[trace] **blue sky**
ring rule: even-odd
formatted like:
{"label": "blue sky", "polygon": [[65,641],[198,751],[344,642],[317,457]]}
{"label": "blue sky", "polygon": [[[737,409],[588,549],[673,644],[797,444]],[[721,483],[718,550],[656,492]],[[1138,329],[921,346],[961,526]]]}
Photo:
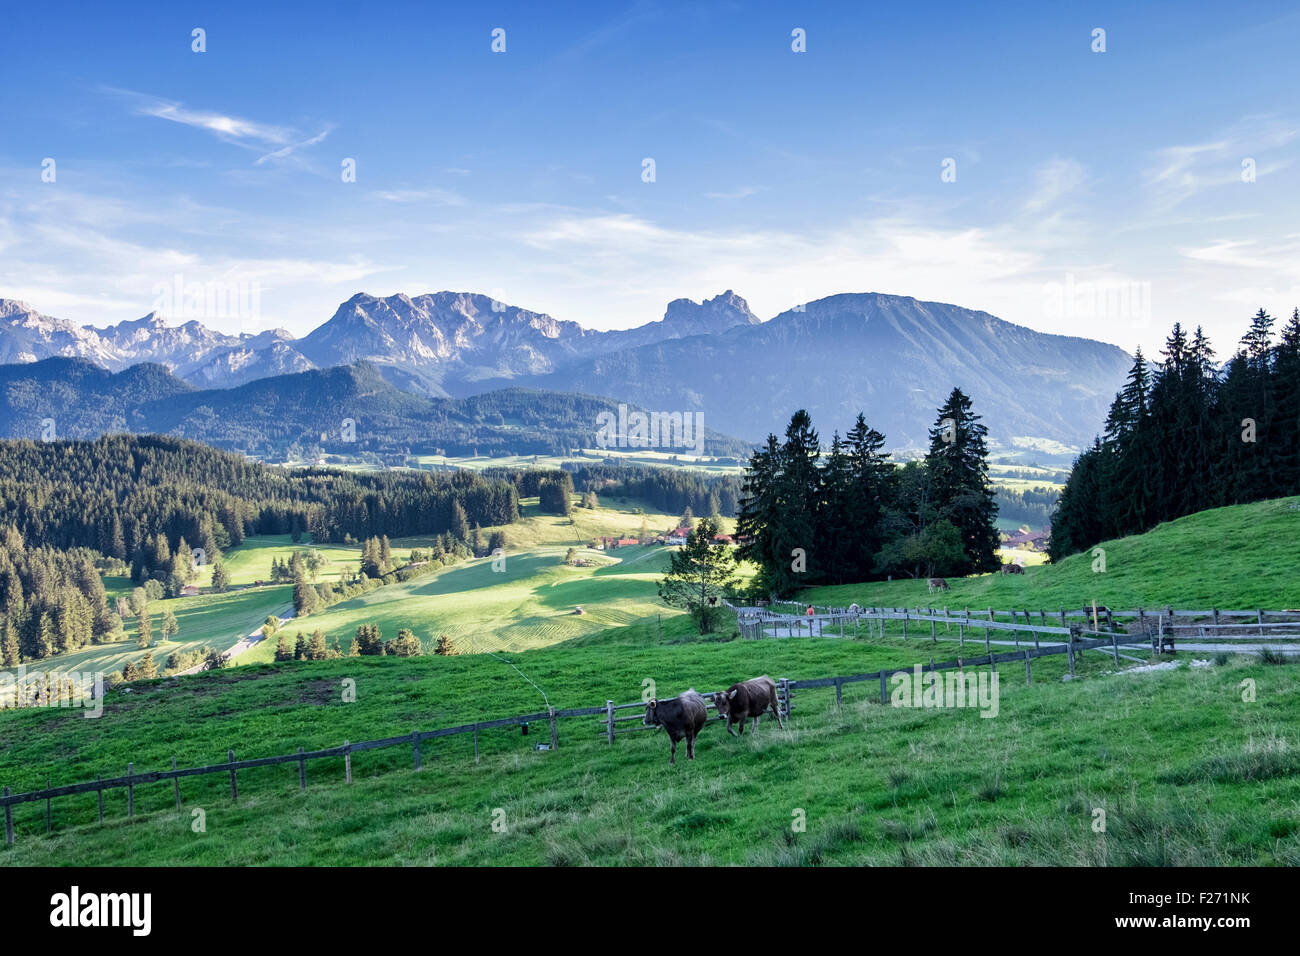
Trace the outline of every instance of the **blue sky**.
{"label": "blue sky", "polygon": [[[237,282],[260,290],[255,314],[197,316],[228,332],[280,326],[303,335],[354,292],[476,291],[595,328],[627,327],[659,318],[669,299],[738,291],[762,318],[833,292],[882,291],[960,304],[1039,329],[1155,348],[1174,320],[1204,324],[1224,355],[1258,306],[1283,315],[1300,303],[1300,14],[1292,4],[813,4],[672,3],[647,1],[624,4],[193,4],[7,4],[0,54],[0,294],[80,323],[101,325],[144,315],[172,282]],[[206,30],[206,52],[191,51],[193,28]],[[806,53],[791,50],[793,29],[806,30]],[[491,51],[493,28],[505,29],[505,53]],[[1105,29],[1106,52],[1092,52],[1094,28]],[[343,160],[355,160],[356,182],[342,182]],[[43,160],[54,159],[54,182],[42,181]],[[655,181],[642,181],[645,158],[654,159]],[[956,180],[942,181],[943,161],[952,159]]]}

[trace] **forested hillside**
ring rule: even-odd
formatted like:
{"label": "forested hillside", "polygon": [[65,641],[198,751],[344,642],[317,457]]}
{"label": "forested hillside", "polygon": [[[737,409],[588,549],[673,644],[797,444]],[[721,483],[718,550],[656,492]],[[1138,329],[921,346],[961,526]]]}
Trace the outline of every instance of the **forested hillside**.
{"label": "forested hillside", "polygon": [[[0,366],[0,438],[94,438],[106,432],[165,433],[264,458],[304,460],[328,453],[353,457],[368,456],[403,465],[408,455],[564,455],[576,448],[596,448],[600,414],[617,413],[618,403],[610,398],[511,387],[463,399],[431,398],[399,390],[369,363],[262,378],[230,389],[196,389],[158,365],[138,365],[114,374],[81,359],[50,358],[36,363]],[[706,429],[702,440],[707,454],[739,457],[749,453],[748,444]]]}
{"label": "forested hillside", "polygon": [[1077,460],[1052,521],[1051,554],[1055,560],[1108,539],[1139,533],[1169,520],[1215,507],[1300,493],[1300,308],[1295,311],[1274,343],[1274,319],[1261,308],[1225,369],[1215,364],[1212,346],[1199,328],[1190,337],[1178,323],[1167,339],[1161,363],[1148,363],[1139,350],[1125,386],[1112,403],[1103,434]]}

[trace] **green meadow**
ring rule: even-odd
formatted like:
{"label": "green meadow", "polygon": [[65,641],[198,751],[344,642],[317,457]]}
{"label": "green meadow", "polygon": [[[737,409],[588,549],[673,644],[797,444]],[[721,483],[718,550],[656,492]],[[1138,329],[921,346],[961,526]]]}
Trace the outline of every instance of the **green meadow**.
{"label": "green meadow", "polygon": [[[184,808],[176,812],[170,782],[137,787],[135,819],[127,820],[123,792],[106,794],[106,824],[96,824],[93,795],[55,800],[53,836],[45,836],[43,804],[18,807],[16,845],[0,851],[0,865],[715,864],[1215,865],[1300,863],[1300,739],[1300,668],[1241,657],[1213,667],[1113,675],[1100,655],[1063,683],[1060,658],[1043,659],[1030,686],[1010,667],[1000,673],[998,715],[984,719],[976,709],[913,709],[880,705],[876,684],[849,685],[840,711],[830,690],[801,690],[785,731],[768,718],[742,737],[729,737],[718,720],[702,730],[695,760],[668,765],[668,741],[660,731],[627,732],[610,745],[597,718],[562,719],[557,751],[539,752],[532,745],[549,737],[545,725],[482,732],[478,764],[469,734],[425,742],[418,773],[407,746],[355,754],[350,786],[340,758],[311,762],[302,793],[294,764],[241,771],[238,801],[231,801],[225,774],[183,780]],[[112,693],[98,721],[69,711],[0,713],[7,748],[0,756],[0,779],[16,790],[122,772],[130,760],[137,770],[222,762],[229,747],[239,758],[278,754],[543,709],[540,692],[504,663],[484,654],[461,657],[377,658],[266,665],[133,685],[133,694]],[[644,624],[510,657],[558,709],[637,700],[647,679],[664,696],[692,686],[709,691],[756,673],[795,677],[846,674],[916,661],[916,649],[851,640],[695,640],[679,618],[662,633]],[[1255,681],[1256,699],[1244,702],[1240,684]],[[355,681],[356,702],[344,702],[344,681]],[[1092,829],[1099,810],[1105,813],[1105,833]],[[194,832],[195,810],[203,811],[204,832]]]}
{"label": "green meadow", "polygon": [[[477,764],[469,734],[425,742],[418,773],[407,745],[354,755],[352,784],[345,784],[341,758],[311,762],[301,793],[294,764],[241,771],[238,801],[231,801],[225,774],[183,780],[184,809],[176,812],[170,783],[139,786],[132,821],[122,791],[105,794],[105,825],[96,824],[93,795],[53,801],[54,834],[45,836],[43,803],[16,808],[17,843],[0,851],[0,865],[633,864],[1300,865],[1300,663],[1270,663],[1257,655],[1217,655],[1205,666],[1134,672],[1134,662],[1089,650],[1068,682],[1064,657],[1036,659],[1030,684],[1021,665],[1000,665],[997,717],[973,709],[882,706],[876,682],[846,685],[842,710],[830,689],[800,689],[786,729],[765,718],[756,732],[733,738],[714,720],[701,733],[696,758],[668,766],[668,741],[659,730],[623,733],[610,745],[599,717],[561,719],[558,751],[537,751],[547,726],[485,730]],[[487,654],[248,664],[213,673],[141,682],[109,693],[99,720],[69,709],[0,711],[0,783],[16,792],[136,770],[220,763],[231,748],[239,758],[277,755],[530,712],[636,701],[647,691],[666,697],[691,686],[707,692],[760,673],[796,679],[849,675],[955,657],[952,633],[872,636],[742,640],[731,625],[701,638],[683,613],[665,613],[652,596],[664,549],[644,546],[584,555],[589,567],[565,567],[567,520],[533,515],[515,530],[533,546],[507,556],[504,573],[484,559],[373,592],[302,622],[348,636],[359,621],[378,622],[388,638],[407,625],[426,638],[447,628]],[[1081,606],[1278,607],[1300,605],[1294,571],[1300,556],[1300,498],[1204,512],[1104,546],[1105,572],[1088,553],[1014,577],[989,575],[953,583],[945,604],[981,608]],[[253,623],[285,587],[186,600],[188,637],[231,629],[230,601]],[[929,604],[923,582],[901,581],[808,590],[817,603]],[[616,525],[639,517],[631,507],[574,519]],[[204,832],[194,832],[195,810],[203,810]]]}
{"label": "green meadow", "polygon": [[1117,609],[1176,607],[1180,609],[1300,609],[1300,496],[1210,510],[1160,525],[1145,534],[1101,543],[1099,550],[1070,556],[1056,565],[1027,567],[1023,575],[985,575],[949,580],[950,591],[930,593],[924,579],[808,588],[799,598],[824,605],[916,606],[1006,610],[1080,608],[1092,602]]}

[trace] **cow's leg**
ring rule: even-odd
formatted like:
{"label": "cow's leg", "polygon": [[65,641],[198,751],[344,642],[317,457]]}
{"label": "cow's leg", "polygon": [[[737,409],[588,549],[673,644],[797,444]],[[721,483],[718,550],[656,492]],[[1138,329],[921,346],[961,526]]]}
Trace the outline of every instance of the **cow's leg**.
{"label": "cow's leg", "polygon": [[776,702],[771,703],[771,709],[774,716],[777,719],[779,727],[783,730],[784,726],[780,715],[779,708]]}
{"label": "cow's leg", "polygon": [[688,759],[693,760],[694,758],[694,747],[695,733],[688,733],[686,740],[687,740]]}
{"label": "cow's leg", "polygon": [[[730,715],[727,719],[727,730],[729,735],[736,736],[736,734],[733,728],[733,721]],[[742,728],[743,731],[743,725]]]}
{"label": "cow's leg", "polygon": [[677,744],[676,739],[670,738],[671,747],[670,756],[670,765],[675,764],[675,752]]}
{"label": "cow's leg", "polygon": [[748,715],[741,715],[739,722],[739,735],[743,736],[744,731],[746,725],[748,721]]}

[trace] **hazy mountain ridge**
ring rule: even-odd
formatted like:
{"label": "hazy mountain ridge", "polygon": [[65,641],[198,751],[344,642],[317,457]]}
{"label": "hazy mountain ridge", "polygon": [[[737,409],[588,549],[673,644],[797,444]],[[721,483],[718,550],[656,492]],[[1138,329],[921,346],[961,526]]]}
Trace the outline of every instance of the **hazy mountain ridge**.
{"label": "hazy mountain ridge", "polygon": [[896,448],[924,446],[935,410],[954,384],[970,393],[999,447],[1084,446],[1099,429],[1131,360],[1121,348],[1085,339],[1043,334],[972,309],[878,293],[849,293],[825,297],[761,323],[741,297],[729,291],[700,303],[678,298],[669,304],[662,319],[628,330],[598,331],[472,293],[446,292],[381,297],[360,293],[343,303],[329,320],[299,340],[280,330],[234,336],[213,332],[195,320],[171,327],[155,314],[104,329],[79,328],[8,300],[0,300],[0,361],[23,362],[50,356],[82,357],[115,371],[142,361],[158,361],[190,384],[225,389],[270,377],[366,362],[389,383],[404,391],[440,398],[460,398],[517,384],[549,391],[607,395],[656,410],[703,412],[707,426],[754,441],[782,428],[794,408],[808,408],[820,428],[846,430],[859,410]]}
{"label": "hazy mountain ridge", "polygon": [[[374,454],[398,463],[408,454],[566,454],[573,448],[595,448],[601,412],[617,412],[618,401],[604,397],[518,388],[501,389],[462,399],[434,398],[399,390],[385,380],[377,367],[365,362],[260,379],[228,389],[199,389],[178,378],[160,364],[144,363],[111,373],[83,359],[51,358],[39,362],[0,366],[0,438],[93,438],[108,431],[169,434],[259,456],[282,457],[290,453]],[[749,451],[746,442],[708,430],[704,446],[708,455],[743,456]],[[46,421],[53,422],[53,436],[47,434]]]}

